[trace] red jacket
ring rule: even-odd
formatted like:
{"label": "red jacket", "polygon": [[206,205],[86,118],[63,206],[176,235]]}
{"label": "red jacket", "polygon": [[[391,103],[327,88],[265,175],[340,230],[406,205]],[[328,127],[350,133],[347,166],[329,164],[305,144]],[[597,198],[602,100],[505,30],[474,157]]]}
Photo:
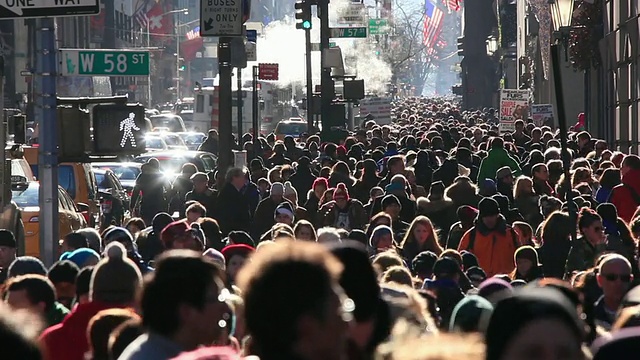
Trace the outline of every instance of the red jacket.
{"label": "red jacket", "polygon": [[96,301],[77,305],[65,318],[61,323],[45,329],[40,338],[44,354],[44,359],[51,360],[85,360],[85,354],[89,349],[87,335],[87,329],[89,322],[94,315],[103,310],[114,308],[121,308],[125,306],[96,302]]}
{"label": "red jacket", "polygon": [[640,196],[640,170],[629,170],[622,178],[622,183],[625,185],[616,186],[613,190],[610,197],[610,202],[616,206],[618,215],[628,223],[630,222],[637,208],[640,204],[636,200],[629,188],[635,189],[636,197]]}

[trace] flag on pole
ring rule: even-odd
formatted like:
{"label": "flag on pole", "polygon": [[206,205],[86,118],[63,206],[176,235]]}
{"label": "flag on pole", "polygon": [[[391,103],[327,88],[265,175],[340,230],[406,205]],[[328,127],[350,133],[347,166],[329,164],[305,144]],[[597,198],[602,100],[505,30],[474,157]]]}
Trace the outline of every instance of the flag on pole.
{"label": "flag on pole", "polygon": [[436,43],[441,30],[444,13],[430,0],[425,0],[425,15],[423,33],[423,44],[428,48],[432,48]]}
{"label": "flag on pole", "polygon": [[149,20],[147,14],[155,4],[155,1],[147,0],[145,0],[142,5],[138,8],[136,10],[133,16],[136,20],[136,21],[141,28],[145,28],[146,27]]}
{"label": "flag on pole", "polygon": [[162,37],[168,34],[173,33],[173,25],[172,16],[165,11],[165,9],[161,3],[156,3],[146,14],[146,18],[148,22],[149,31],[151,34],[151,36],[158,37]]}
{"label": "flag on pole", "polygon": [[186,37],[188,41],[189,40],[195,39],[200,37],[200,27],[198,26],[186,33]]}

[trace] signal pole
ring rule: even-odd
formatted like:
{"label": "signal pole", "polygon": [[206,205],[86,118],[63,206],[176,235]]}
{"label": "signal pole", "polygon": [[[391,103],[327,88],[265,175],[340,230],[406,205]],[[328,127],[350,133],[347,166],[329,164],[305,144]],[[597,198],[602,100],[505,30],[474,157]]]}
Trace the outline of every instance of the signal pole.
{"label": "signal pole", "polygon": [[232,150],[235,146],[232,142],[233,135],[232,132],[232,78],[231,55],[231,38],[227,37],[220,37],[218,45],[219,77],[219,135],[218,182],[223,181],[227,171],[232,164]]}
{"label": "signal pole", "polygon": [[296,23],[296,28],[305,31],[305,36],[306,84],[306,97],[307,111],[306,115],[308,128],[310,131],[313,126],[312,96],[313,90],[311,59],[311,37],[310,32],[312,27],[311,14],[311,7],[315,2],[312,0],[302,0],[295,3],[295,7],[296,11],[295,18],[301,21]]}
{"label": "signal pole", "polygon": [[334,97],[334,84],[331,75],[331,69],[326,67],[324,52],[329,49],[330,32],[329,23],[329,13],[328,9],[330,0],[317,0],[318,17],[320,18],[320,30],[321,68],[321,112],[322,134],[331,134],[331,129],[326,126],[329,122],[332,101]]}

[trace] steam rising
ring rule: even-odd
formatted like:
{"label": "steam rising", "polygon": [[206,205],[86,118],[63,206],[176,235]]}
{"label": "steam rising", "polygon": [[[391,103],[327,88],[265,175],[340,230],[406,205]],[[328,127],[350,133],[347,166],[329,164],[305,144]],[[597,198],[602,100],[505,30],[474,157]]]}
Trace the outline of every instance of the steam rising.
{"label": "steam rising", "polygon": [[[304,31],[296,29],[294,18],[288,17],[283,20],[272,22],[264,28],[264,34],[257,40],[257,53],[258,63],[279,63],[279,84],[288,85],[304,86],[306,77],[305,66],[305,36]],[[365,91],[369,93],[381,94],[385,92],[392,75],[390,66],[375,55],[375,45],[372,38],[364,39],[330,39],[341,48],[345,67],[345,75],[357,75],[357,78],[365,80]],[[340,12],[351,1],[347,0],[332,0],[330,6],[330,20],[331,26],[347,26],[335,24],[335,20]],[[320,84],[320,51],[313,51],[312,56],[313,84]],[[311,43],[320,43],[320,21],[314,14],[312,18]]]}

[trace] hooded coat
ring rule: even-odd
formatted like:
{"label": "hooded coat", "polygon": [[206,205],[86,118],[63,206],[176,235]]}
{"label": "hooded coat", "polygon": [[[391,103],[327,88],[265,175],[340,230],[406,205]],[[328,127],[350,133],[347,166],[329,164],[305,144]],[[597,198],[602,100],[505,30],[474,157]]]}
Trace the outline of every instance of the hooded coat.
{"label": "hooded coat", "polygon": [[497,170],[504,166],[508,166],[514,173],[514,177],[522,175],[522,171],[517,161],[503,148],[494,148],[489,151],[487,157],[484,158],[481,163],[478,174],[478,182],[488,178],[491,179],[495,178]]}

